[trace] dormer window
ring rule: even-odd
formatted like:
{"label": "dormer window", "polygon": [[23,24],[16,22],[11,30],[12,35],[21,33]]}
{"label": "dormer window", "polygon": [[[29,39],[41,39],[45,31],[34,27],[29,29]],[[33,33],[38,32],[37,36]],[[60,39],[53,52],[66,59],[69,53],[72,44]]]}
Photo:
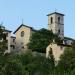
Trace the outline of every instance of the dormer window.
{"label": "dormer window", "polygon": [[53,22],[53,17],[51,17],[51,25]]}
{"label": "dormer window", "polygon": [[24,31],[21,32],[21,37],[24,37]]}

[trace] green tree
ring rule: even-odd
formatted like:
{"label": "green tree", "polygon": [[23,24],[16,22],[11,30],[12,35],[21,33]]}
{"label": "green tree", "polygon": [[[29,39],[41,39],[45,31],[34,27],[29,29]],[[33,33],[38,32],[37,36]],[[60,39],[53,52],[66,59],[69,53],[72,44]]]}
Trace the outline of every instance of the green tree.
{"label": "green tree", "polygon": [[73,50],[75,50],[75,40],[73,40],[72,45]]}
{"label": "green tree", "polygon": [[71,75],[73,74],[70,74],[71,72],[71,71],[75,70],[75,50],[74,52],[73,48],[66,48],[63,54],[61,55],[60,60],[58,64],[59,69],[58,67],[59,71],[66,73],[69,73],[70,75]]}
{"label": "green tree", "polygon": [[48,45],[53,42],[54,39],[56,41],[54,42],[58,44],[62,43],[63,39],[62,39],[55,34],[53,34],[53,32],[49,30],[43,28],[39,30],[34,32],[30,38],[30,42],[28,43],[28,47],[29,49],[34,50],[40,52],[45,52],[47,50],[45,50]]}
{"label": "green tree", "polygon": [[41,29],[33,33],[30,39],[30,43],[28,44],[28,48],[34,50],[42,52],[45,52],[46,47],[50,44],[53,40],[54,35],[53,35],[52,31],[50,31],[46,29],[42,28],[44,29]]}
{"label": "green tree", "polygon": [[8,60],[5,65],[3,70],[3,74],[6,75],[26,75],[26,73],[22,64],[18,59],[19,58],[15,59],[14,58],[9,60]]}
{"label": "green tree", "polygon": [[3,26],[0,26],[0,75],[2,72],[3,67],[5,64],[5,59],[6,61],[4,53],[7,48],[7,44],[6,46],[7,42],[6,37],[7,33],[6,35],[5,30]]}
{"label": "green tree", "polygon": [[6,46],[7,42],[6,37],[7,33],[6,35],[4,27],[0,26],[0,55],[4,55],[5,50],[7,49],[7,44]]}
{"label": "green tree", "polygon": [[64,43],[63,42],[63,39],[59,37],[57,37],[59,36],[55,34],[54,37],[55,43],[60,44]]}
{"label": "green tree", "polygon": [[24,54],[23,53],[20,57],[20,59],[24,67],[26,72],[27,72],[28,75],[49,75],[47,74],[52,73],[53,69],[54,69],[54,65],[51,63],[51,59],[47,59],[43,56],[39,55],[38,57],[38,55],[34,56],[30,53],[26,54],[28,53]]}

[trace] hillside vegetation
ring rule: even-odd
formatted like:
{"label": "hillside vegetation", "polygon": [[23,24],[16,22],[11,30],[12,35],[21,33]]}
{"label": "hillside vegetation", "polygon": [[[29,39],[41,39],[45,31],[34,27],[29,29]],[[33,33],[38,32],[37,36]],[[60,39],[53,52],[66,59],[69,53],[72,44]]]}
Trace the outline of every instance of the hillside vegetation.
{"label": "hillside vegetation", "polygon": [[[8,54],[4,54],[6,47],[6,40],[5,36],[6,36],[3,32],[5,31],[1,29],[1,26],[0,29],[0,40],[2,40],[3,37],[3,41],[1,41],[0,42],[0,75],[75,75],[75,42],[73,42],[72,47],[73,48],[66,48],[64,51],[63,55],[60,56],[60,62],[59,60],[57,65],[55,65],[55,62],[54,57],[51,50],[50,54],[50,58],[45,58],[44,56],[38,55],[34,56],[32,53],[32,51],[26,53],[20,54],[11,54],[13,53]],[[49,39],[52,39],[54,36],[51,31],[50,34],[48,31],[47,33],[46,30],[41,30],[37,32],[36,31],[37,35],[33,34],[31,41],[29,45],[29,47],[30,49],[38,51],[45,50],[45,48],[48,44],[52,42],[53,41]],[[37,37],[35,39],[34,39],[35,38],[33,36]],[[52,35],[50,38],[51,33]],[[43,32],[41,31],[45,31],[45,32]],[[44,33],[44,38],[43,36]],[[34,40],[34,41],[33,42],[33,38]],[[38,36],[39,34],[39,38]],[[42,40],[41,38],[42,36]],[[38,37],[38,41],[37,39]],[[33,48],[32,46],[33,44]],[[48,34],[45,34],[46,33]],[[61,40],[60,41],[61,43]],[[41,45],[42,44],[44,45]],[[43,46],[45,47],[42,47]]]}

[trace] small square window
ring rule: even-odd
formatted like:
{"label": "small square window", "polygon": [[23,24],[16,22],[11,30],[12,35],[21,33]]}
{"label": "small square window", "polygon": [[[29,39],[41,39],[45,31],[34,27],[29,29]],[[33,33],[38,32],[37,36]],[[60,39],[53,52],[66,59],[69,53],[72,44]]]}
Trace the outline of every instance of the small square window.
{"label": "small square window", "polygon": [[13,39],[13,42],[15,42],[15,39]]}

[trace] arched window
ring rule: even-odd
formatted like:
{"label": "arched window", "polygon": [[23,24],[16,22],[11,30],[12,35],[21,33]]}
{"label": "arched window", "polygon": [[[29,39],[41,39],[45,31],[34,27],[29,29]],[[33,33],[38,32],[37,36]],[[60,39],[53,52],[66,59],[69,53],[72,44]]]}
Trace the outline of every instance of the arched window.
{"label": "arched window", "polygon": [[60,17],[58,17],[58,23],[60,23]]}
{"label": "arched window", "polygon": [[53,17],[51,17],[51,25],[53,22]]}
{"label": "arched window", "polygon": [[21,32],[21,37],[24,37],[24,31]]}

